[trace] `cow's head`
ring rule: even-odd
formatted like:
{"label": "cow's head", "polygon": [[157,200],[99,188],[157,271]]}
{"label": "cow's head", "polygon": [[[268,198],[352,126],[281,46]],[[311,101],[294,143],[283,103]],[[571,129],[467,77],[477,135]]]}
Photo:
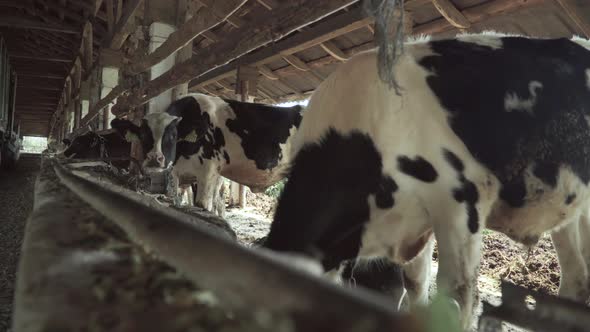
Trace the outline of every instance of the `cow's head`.
{"label": "cow's head", "polygon": [[100,136],[94,132],[90,132],[76,137],[71,140],[67,139],[63,139],[63,143],[68,147],[63,151],[63,155],[68,158],[75,157],[81,158],[85,158],[100,157]]}
{"label": "cow's head", "polygon": [[140,126],[136,125],[129,120],[115,119],[111,121],[111,126],[119,132],[127,141],[131,142],[135,141],[141,143],[145,156],[143,164],[143,169],[161,169],[169,167],[174,161],[176,154],[177,132],[177,127],[182,118],[163,112],[149,114],[144,117]]}

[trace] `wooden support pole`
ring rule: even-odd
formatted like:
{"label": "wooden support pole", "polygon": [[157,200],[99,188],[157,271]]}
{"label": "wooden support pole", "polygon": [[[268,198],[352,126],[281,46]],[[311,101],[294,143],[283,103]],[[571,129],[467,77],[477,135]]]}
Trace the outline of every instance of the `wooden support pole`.
{"label": "wooden support pole", "polygon": [[87,21],[84,28],[83,41],[83,50],[84,68],[87,77],[91,70],[93,62],[93,25],[88,21]]}
{"label": "wooden support pole", "polygon": [[106,0],[107,25],[109,34],[111,34],[114,32],[115,24],[115,14],[114,9],[115,11],[114,4],[114,0]]}
{"label": "wooden support pole", "polygon": [[[244,102],[253,102],[253,93],[255,94],[257,90],[258,72],[258,68],[251,66],[239,66],[238,69],[236,79],[236,89],[235,93],[240,96],[240,100]],[[232,181],[233,189],[230,185],[230,204],[233,199],[233,204],[237,203],[241,209],[245,208],[247,203],[246,196],[246,187],[241,184],[238,185],[237,196],[237,201],[235,195],[235,185]]]}
{"label": "wooden support pole", "polygon": [[144,0],[130,0],[126,2],[125,6],[122,11],[121,15],[115,27],[111,38],[107,38],[107,42],[104,46],[110,47],[115,50],[119,50],[131,32],[132,23],[137,11],[140,7]]}

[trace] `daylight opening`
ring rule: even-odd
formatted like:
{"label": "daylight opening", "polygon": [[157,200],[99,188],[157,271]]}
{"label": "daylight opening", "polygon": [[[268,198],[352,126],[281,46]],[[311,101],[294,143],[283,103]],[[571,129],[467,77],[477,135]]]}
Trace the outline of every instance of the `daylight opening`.
{"label": "daylight opening", "polygon": [[26,153],[39,154],[47,148],[47,137],[42,137],[24,136],[23,139],[21,152]]}

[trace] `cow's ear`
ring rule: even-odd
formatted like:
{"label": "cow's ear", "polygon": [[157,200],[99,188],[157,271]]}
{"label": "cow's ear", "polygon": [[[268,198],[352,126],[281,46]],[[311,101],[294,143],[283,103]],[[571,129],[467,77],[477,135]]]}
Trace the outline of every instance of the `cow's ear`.
{"label": "cow's ear", "polygon": [[72,142],[68,139],[63,139],[62,141],[65,145],[69,146],[71,143]]}
{"label": "cow's ear", "polygon": [[129,142],[139,142],[139,132],[140,128],[128,120],[118,119],[116,118],[111,121],[111,127],[113,128],[122,136]]}

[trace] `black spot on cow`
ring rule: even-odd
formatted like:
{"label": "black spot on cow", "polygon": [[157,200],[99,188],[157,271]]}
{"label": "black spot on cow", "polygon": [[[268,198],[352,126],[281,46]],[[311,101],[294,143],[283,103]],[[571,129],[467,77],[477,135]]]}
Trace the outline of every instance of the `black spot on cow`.
{"label": "black spot on cow", "polygon": [[343,135],[331,128],[319,142],[303,146],[294,160],[288,181],[280,198],[268,238],[264,247],[279,251],[287,251],[303,253],[321,260],[325,269],[329,270],[339,265],[342,261],[356,257],[358,253],[365,224],[370,218],[369,196],[375,194],[380,206],[389,206],[394,203],[392,193],[398,188],[394,181],[383,174],[382,158],[373,141],[368,135],[358,132]]}
{"label": "black spot on cow", "polygon": [[438,174],[430,162],[419,156],[414,159],[404,156],[399,156],[398,159],[398,167],[400,171],[421,181],[430,183],[436,181]]}
{"label": "black spot on cow", "polygon": [[477,188],[474,183],[467,179],[464,174],[464,164],[458,156],[451,151],[443,148],[443,155],[447,161],[457,172],[457,176],[460,182],[460,187],[453,189],[452,193],[454,198],[457,202],[466,204],[468,220],[467,224],[470,232],[475,233],[479,230],[479,216],[477,212],[476,205],[479,199],[479,194]]}
{"label": "black spot on cow", "polygon": [[[99,133],[91,131],[78,136],[71,141],[69,146],[64,151],[64,156],[69,157],[75,154],[76,158],[86,159],[108,157],[128,157],[130,152],[131,145],[117,132]],[[112,164],[118,167],[129,167],[129,161],[113,161]]]}
{"label": "black spot on cow", "polygon": [[567,195],[565,200],[565,204],[568,205],[572,203],[576,198],[576,193],[572,193],[568,195]]}
{"label": "black spot on cow", "polygon": [[248,103],[231,100],[225,100],[235,113],[235,119],[227,119],[226,124],[227,128],[241,138],[241,145],[247,158],[252,159],[255,163],[257,168],[262,170],[271,169],[277,166],[282,157],[280,145],[286,143],[290,135],[290,131],[293,127],[298,128],[302,118],[302,107],[298,105],[291,107],[281,107],[252,103]]}
{"label": "black spot on cow", "polygon": [[554,162],[539,162],[541,163],[536,163],[533,169],[533,174],[544,182],[554,188],[557,184],[558,170],[559,165]]}
{"label": "black spot on cow", "polygon": [[395,181],[391,177],[387,176],[383,176],[380,181],[379,185],[375,194],[376,206],[382,209],[390,208],[394,206],[394,201],[393,194],[397,191],[398,187]]}
{"label": "black spot on cow", "polygon": [[526,192],[526,188],[523,177],[519,177],[509,182],[501,185],[503,186],[500,189],[499,196],[502,200],[512,207],[518,208],[524,206],[525,202]]}
{"label": "black spot on cow", "polygon": [[223,152],[223,156],[225,160],[225,161],[228,165],[230,163],[230,159],[229,155],[225,149]]}
{"label": "black spot on cow", "polygon": [[[567,39],[530,39],[522,37],[501,37],[502,47],[497,49],[458,40],[440,40],[429,43],[434,53],[419,60],[419,64],[432,73],[427,78],[427,83],[448,113],[448,121],[455,134],[460,138],[472,155],[496,176],[501,184],[500,198],[513,207],[523,207],[527,189],[524,185],[524,176],[528,167],[535,164],[534,175],[550,186],[555,186],[558,170],[563,166],[568,167],[583,183],[588,184],[590,180],[590,132],[584,117],[590,115],[590,92],[587,86],[586,68],[590,68],[590,51]],[[534,98],[534,103],[528,111],[515,109],[507,111],[504,104],[507,94],[522,100]],[[534,97],[530,91],[531,87],[540,85]]]}

